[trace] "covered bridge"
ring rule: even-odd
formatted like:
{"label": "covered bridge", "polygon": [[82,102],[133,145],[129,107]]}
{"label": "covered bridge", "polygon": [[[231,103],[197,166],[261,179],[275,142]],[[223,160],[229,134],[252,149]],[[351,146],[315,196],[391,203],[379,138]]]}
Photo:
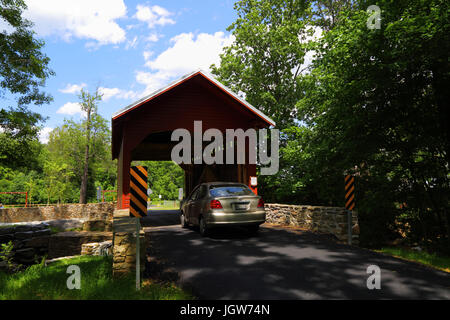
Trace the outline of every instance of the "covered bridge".
{"label": "covered bridge", "polygon": [[[130,172],[130,165],[133,160],[152,160],[156,161],[171,160],[171,149],[179,142],[171,142],[171,136],[173,131],[179,128],[188,129],[193,137],[194,121],[202,121],[202,131],[212,128],[218,129],[225,135],[225,129],[241,129],[246,130],[250,128],[258,129],[276,125],[272,120],[219,82],[211,75],[203,71],[199,70],[182,77],[163,88],[113,114],[112,121],[112,159],[118,159],[118,209],[129,208]],[[256,164],[244,164],[180,164],[185,174],[185,191],[188,195],[196,185],[203,182],[222,181],[240,182],[250,185],[250,177],[256,175]]]}

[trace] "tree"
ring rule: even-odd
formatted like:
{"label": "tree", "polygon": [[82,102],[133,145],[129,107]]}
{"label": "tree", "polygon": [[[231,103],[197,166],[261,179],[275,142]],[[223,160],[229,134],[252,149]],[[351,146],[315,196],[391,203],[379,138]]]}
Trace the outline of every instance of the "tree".
{"label": "tree", "polygon": [[83,89],[82,89],[80,94],[81,106],[82,110],[86,113],[85,128],[85,135],[86,139],[85,146],[84,167],[81,181],[80,194],[80,203],[87,204],[87,188],[88,178],[89,160],[90,156],[89,149],[91,141],[91,117],[96,114],[97,110],[97,103],[102,100],[102,96],[97,89],[95,93],[91,94]]}
{"label": "tree", "polygon": [[0,142],[1,147],[0,164],[8,165],[14,167],[26,165],[20,158],[32,152],[31,142],[37,140],[37,134],[39,130],[38,123],[44,120],[40,114],[31,111],[26,107],[30,104],[41,105],[52,100],[51,96],[39,90],[45,85],[45,80],[54,73],[48,68],[49,58],[41,51],[44,45],[44,41],[36,39],[35,34],[31,29],[32,23],[22,17],[23,11],[27,8],[23,0],[0,0],[0,19],[4,20],[7,24],[8,31],[4,30],[0,33],[0,98],[5,98],[7,93],[12,97],[16,97],[17,106],[7,106],[3,105],[0,111]]}
{"label": "tree", "polygon": [[[67,172],[73,173],[67,183],[70,187],[66,189],[65,197],[70,201],[79,201],[80,197],[80,187],[84,174],[86,154],[86,145],[87,141],[86,130],[86,120],[78,122],[71,120],[65,120],[63,125],[54,129],[50,134],[45,160],[60,165],[67,164]],[[111,135],[107,120],[96,113],[92,113],[91,117],[88,158],[88,175],[86,191],[86,195],[87,199],[95,197],[95,186],[100,185],[104,189],[113,187],[116,179],[116,168],[115,163],[110,156],[110,143]],[[59,179],[65,181],[64,177],[60,175]]]}
{"label": "tree", "polygon": [[141,165],[147,166],[148,176],[148,180],[149,186],[153,192],[149,197],[153,200],[158,198],[160,194],[164,200],[174,200],[178,199],[178,189],[184,187],[184,174],[182,169],[178,165],[171,161],[143,161]]}
{"label": "tree", "polygon": [[[344,206],[343,176],[347,173],[355,174],[357,207],[361,228],[361,244],[369,246],[381,245],[396,236],[399,225],[407,233],[408,241],[422,244],[435,250],[448,251],[450,247],[449,169],[448,102],[449,65],[448,54],[450,50],[448,5],[444,0],[380,1],[376,4],[381,8],[381,29],[370,30],[367,26],[369,1],[293,1],[269,0],[259,1],[243,0],[236,3],[238,18],[230,28],[237,41],[223,53],[220,66],[213,66],[213,72],[236,92],[243,92],[249,101],[274,118],[281,130],[280,169],[277,175],[261,178],[259,189],[269,201]],[[308,42],[296,43],[294,35],[305,35],[312,26],[323,30],[322,37]],[[315,50],[314,62],[303,72],[295,67],[302,65],[306,50]]]}
{"label": "tree", "polygon": [[380,1],[376,4],[382,9],[382,29],[369,30],[366,24],[368,17],[363,0],[359,2],[361,9],[343,11],[335,26],[319,42],[317,59],[314,63],[312,73],[303,78],[305,96],[297,103],[300,119],[312,129],[312,134],[304,140],[304,146],[311,156],[306,163],[310,176],[314,177],[314,185],[322,191],[321,199],[329,198],[332,203],[339,204],[342,197],[342,184],[338,183],[345,171],[357,175],[357,203],[361,225],[361,241],[367,245],[378,245],[389,239],[397,229],[399,221],[408,226],[410,241],[416,241],[436,250],[448,251],[450,230],[449,225],[449,138],[447,129],[449,116],[448,101],[449,66],[447,57],[450,50],[448,7],[447,2],[438,0],[426,1],[415,0],[411,1]]}
{"label": "tree", "polygon": [[308,0],[294,0],[290,1],[280,0],[241,0],[234,5],[238,15],[237,20],[226,29],[231,32],[236,39],[231,46],[224,48],[219,66],[212,65],[212,72],[226,85],[236,92],[245,94],[245,99],[273,118],[279,128],[283,129],[294,123],[295,115],[295,104],[300,98],[303,91],[297,80],[305,67],[304,62],[305,55],[309,48],[308,41],[301,41],[312,35],[314,30],[306,18],[309,13]]}

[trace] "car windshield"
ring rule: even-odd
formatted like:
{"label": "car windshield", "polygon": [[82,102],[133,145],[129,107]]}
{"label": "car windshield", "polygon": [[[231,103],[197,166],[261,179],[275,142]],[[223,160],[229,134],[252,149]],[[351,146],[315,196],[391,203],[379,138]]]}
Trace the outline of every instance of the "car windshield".
{"label": "car windshield", "polygon": [[252,193],[252,192],[248,187],[239,185],[218,185],[216,186],[210,186],[210,193],[212,197],[236,196],[247,195],[253,194]]}

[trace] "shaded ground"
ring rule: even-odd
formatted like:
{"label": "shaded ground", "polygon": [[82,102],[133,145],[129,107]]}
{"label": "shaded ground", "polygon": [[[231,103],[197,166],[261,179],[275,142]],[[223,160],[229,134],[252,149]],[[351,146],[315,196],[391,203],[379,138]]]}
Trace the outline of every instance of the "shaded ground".
{"label": "shaded ground", "polygon": [[[154,261],[153,267],[159,266],[173,276],[178,272],[182,283],[187,284],[200,298],[215,299],[450,299],[450,274],[363,249],[336,243],[327,237],[309,232],[275,227],[262,227],[258,235],[252,237],[239,228],[219,230],[210,237],[204,239],[194,230],[180,228],[178,222],[179,214],[175,211],[150,211],[149,216],[141,220],[151,245],[149,249]],[[369,276],[366,272],[368,265],[378,265],[381,269],[381,290],[367,290],[366,281]]]}

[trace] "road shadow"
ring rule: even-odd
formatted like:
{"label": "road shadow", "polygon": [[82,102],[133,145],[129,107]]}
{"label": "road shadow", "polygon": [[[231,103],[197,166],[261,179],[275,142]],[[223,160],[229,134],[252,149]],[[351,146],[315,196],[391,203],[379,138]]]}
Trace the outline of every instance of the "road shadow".
{"label": "road shadow", "polygon": [[[181,282],[188,285],[200,298],[211,299],[450,299],[450,276],[446,273],[360,248],[337,243],[327,236],[304,231],[262,227],[257,235],[253,236],[237,229],[224,229],[220,232],[213,233],[211,237],[202,237],[194,230],[178,227],[147,229],[152,248],[151,259],[162,259],[173,269],[179,273]],[[378,265],[381,269],[381,290],[369,290],[366,285],[369,275],[366,268],[370,265]]]}
{"label": "road shadow", "polygon": [[143,227],[152,227],[171,226],[180,224],[180,210],[148,210],[147,216],[140,219],[141,225]]}

